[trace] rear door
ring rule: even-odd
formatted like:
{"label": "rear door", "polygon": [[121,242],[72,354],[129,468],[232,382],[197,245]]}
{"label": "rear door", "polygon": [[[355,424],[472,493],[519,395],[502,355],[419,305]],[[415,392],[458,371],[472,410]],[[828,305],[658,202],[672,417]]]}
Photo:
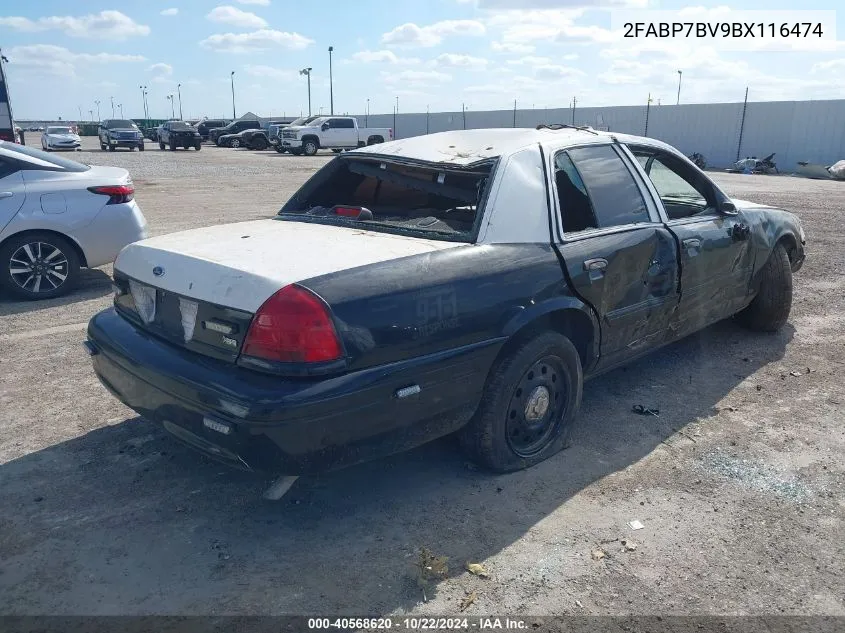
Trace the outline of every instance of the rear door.
{"label": "rear door", "polygon": [[557,151],[550,159],[557,210],[554,219],[557,242],[570,284],[583,300],[593,308],[601,324],[600,360],[597,368],[602,369],[620,364],[661,344],[666,340],[668,325],[678,305],[678,275],[677,252],[674,238],[660,221],[656,206],[645,194],[644,183],[634,175],[628,157],[614,144],[598,144]]}
{"label": "rear door", "polygon": [[719,203],[715,188],[703,173],[677,156],[662,150],[646,146],[629,146],[630,149],[652,184],[665,214],[666,225],[677,238],[680,251],[681,276],[680,287],[680,305],[676,327],[678,336],[686,335],[733,314],[743,307],[749,292],[755,254],[749,243],[748,223],[740,212],[734,215],[724,215],[717,210]]}

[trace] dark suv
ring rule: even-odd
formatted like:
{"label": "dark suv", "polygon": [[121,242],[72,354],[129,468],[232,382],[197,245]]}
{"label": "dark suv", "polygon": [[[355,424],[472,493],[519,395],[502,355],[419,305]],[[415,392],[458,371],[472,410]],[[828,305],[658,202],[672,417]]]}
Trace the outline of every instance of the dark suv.
{"label": "dark suv", "polygon": [[207,119],[199,122],[195,127],[201,136],[202,140],[208,140],[209,136],[209,133],[212,129],[225,127],[231,121],[223,119]]}
{"label": "dark suv", "polygon": [[187,149],[194,147],[198,152],[201,148],[201,138],[195,127],[184,121],[167,121],[161,126],[158,137],[159,147],[163,151],[167,145],[171,151],[181,147]]}
{"label": "dark suv", "polygon": [[217,145],[217,140],[220,136],[232,134],[236,134],[245,130],[252,129],[260,129],[262,126],[258,120],[237,120],[222,128],[211,129],[209,133],[209,140]]}
{"label": "dark suv", "polygon": [[140,151],[144,151],[144,141],[143,134],[135,123],[131,120],[114,119],[110,120],[105,120],[100,123],[98,129],[98,134],[101,150],[106,150],[113,151],[120,146],[131,150],[136,148]]}

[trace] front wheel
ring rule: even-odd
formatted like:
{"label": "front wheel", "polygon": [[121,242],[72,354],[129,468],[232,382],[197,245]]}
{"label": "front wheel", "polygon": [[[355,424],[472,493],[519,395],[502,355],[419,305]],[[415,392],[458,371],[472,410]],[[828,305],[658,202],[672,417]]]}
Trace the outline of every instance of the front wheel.
{"label": "front wheel", "polygon": [[108,147],[108,150],[112,152],[115,151],[116,147],[115,146],[110,144]]}
{"label": "front wheel", "polygon": [[470,457],[484,466],[496,472],[509,472],[525,468],[541,462],[564,448],[580,405],[583,386],[582,368],[578,352],[568,338],[556,332],[548,331],[513,346],[491,369],[479,407],[470,423],[460,431],[461,444]]}
{"label": "front wheel", "polygon": [[260,136],[253,144],[252,149],[259,151],[265,150],[269,146],[269,142],[265,139]]}
{"label": "front wheel", "polygon": [[145,150],[145,146],[143,143],[138,145],[138,151],[143,151]]}
{"label": "front wheel", "polygon": [[233,139],[230,143],[230,147],[233,148],[239,148],[241,144],[239,139]]}
{"label": "front wheel", "polygon": [[165,144],[163,142],[159,142],[159,146],[160,150],[165,150]]}
{"label": "front wheel", "polygon": [[12,294],[20,298],[29,300],[50,298],[63,294],[72,289],[78,278],[80,263],[76,251],[66,239],[49,233],[32,233],[10,238],[0,248],[0,285]]}
{"label": "front wheel", "polygon": [[746,327],[753,330],[767,332],[775,332],[782,328],[786,323],[790,313],[793,294],[793,284],[791,264],[785,248],[780,242],[775,247],[760,273],[760,284],[758,293],[749,305],[736,315],[737,320]]}
{"label": "front wheel", "polygon": [[200,151],[202,146],[201,147],[201,142],[200,144],[199,142],[195,144],[194,147],[196,151]]}
{"label": "front wheel", "polygon": [[276,152],[282,154],[284,153],[288,150],[280,144],[278,144],[274,146]]}
{"label": "front wheel", "polygon": [[304,154],[308,156],[315,156],[318,150],[318,146],[316,142],[312,140],[307,140],[303,146],[303,150]]}

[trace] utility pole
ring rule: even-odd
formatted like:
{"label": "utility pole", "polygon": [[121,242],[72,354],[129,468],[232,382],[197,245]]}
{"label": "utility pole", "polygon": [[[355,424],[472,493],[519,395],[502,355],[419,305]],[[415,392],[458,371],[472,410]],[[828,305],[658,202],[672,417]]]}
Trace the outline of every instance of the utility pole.
{"label": "utility pole", "polygon": [[181,87],[181,83],[177,83],[177,90],[179,102],[180,110],[180,120],[183,120],[182,106],[181,97],[181,93],[180,89]]}
{"label": "utility pole", "polygon": [[100,100],[95,100],[94,103],[96,104],[97,108],[97,120],[100,121],[100,111],[99,107],[100,103]]}
{"label": "utility pole", "polygon": [[308,102],[308,116],[311,116],[311,90],[310,77],[312,69],[310,66],[299,71],[300,75],[305,75],[307,78]]}
{"label": "utility pole", "polygon": [[237,119],[236,115],[235,100],[234,81],[234,77],[235,71],[231,71],[230,75],[231,85],[232,96],[233,116],[233,120]]}
{"label": "utility pole", "polygon": [[736,156],[736,160],[739,161],[740,159],[741,146],[744,128],[744,124],[746,116],[747,105],[748,91],[748,86],[746,89],[744,103],[742,112],[742,116],[740,129]]}
{"label": "utility pole", "polygon": [[93,109],[89,109],[89,112],[92,124],[94,122]]}
{"label": "utility pole", "polygon": [[574,127],[575,123],[575,110],[577,101],[577,97],[574,96],[572,102],[572,124]]}
{"label": "utility pole", "polygon": [[78,105],[79,117],[80,122],[83,118],[83,115],[81,107],[81,105]]}
{"label": "utility pole", "polygon": [[649,92],[649,95],[647,101],[647,105],[645,121],[645,125],[644,136],[648,137],[648,128],[649,118],[650,106],[652,99]]}
{"label": "utility pole", "polygon": [[142,85],[138,87],[142,93],[142,98],[144,117],[146,121],[149,118],[148,113],[146,99],[146,91],[147,87]]}
{"label": "utility pole", "polygon": [[175,119],[174,100],[173,96],[174,95],[170,94],[165,97],[170,101],[171,105],[171,109],[172,115],[171,119]]}
{"label": "utility pole", "polygon": [[333,101],[333,86],[332,63],[332,58],[333,46],[328,46],[329,60],[330,82],[330,115],[334,116]]}
{"label": "utility pole", "polygon": [[677,100],[676,105],[679,105],[680,94],[681,86],[682,74],[682,70],[677,70],[679,77],[677,96]]}
{"label": "utility pole", "polygon": [[112,116],[115,117],[115,112],[114,99],[112,95],[110,98],[111,102]]}
{"label": "utility pole", "polygon": [[120,112],[121,119],[124,117],[122,108],[122,104],[118,104],[118,106],[117,106]]}

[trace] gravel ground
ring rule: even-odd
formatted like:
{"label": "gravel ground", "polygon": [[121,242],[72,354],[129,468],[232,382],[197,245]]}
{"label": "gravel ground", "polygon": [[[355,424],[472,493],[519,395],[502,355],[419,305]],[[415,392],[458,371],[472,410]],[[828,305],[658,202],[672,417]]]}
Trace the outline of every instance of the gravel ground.
{"label": "gravel ground", "polygon": [[[793,209],[803,218],[809,241],[809,260],[797,277],[791,322],[777,335],[752,334],[727,321],[588,384],[572,447],[529,471],[494,477],[471,467],[448,438],[399,456],[323,476],[300,479],[284,500],[272,504],[259,499],[266,480],[226,470],[187,450],[114,400],[96,381],[80,344],[88,318],[110,303],[108,268],[86,272],[81,288],[69,297],[34,304],[0,300],[0,614],[200,614],[455,613],[466,594],[477,595],[465,614],[768,614],[845,615],[845,475],[843,418],[845,346],[845,263],[843,259],[845,184],[778,177],[713,174],[730,195]],[[160,151],[150,144],[145,154],[84,151],[76,158],[130,169],[153,234],[268,216],[329,156],[310,159],[244,150]],[[421,583],[415,565],[422,547],[449,559],[445,577]],[[633,403],[660,408],[660,417],[631,415]],[[490,574],[485,580],[463,570],[467,561],[482,563]],[[634,519],[645,526],[635,532],[626,524]]]}

